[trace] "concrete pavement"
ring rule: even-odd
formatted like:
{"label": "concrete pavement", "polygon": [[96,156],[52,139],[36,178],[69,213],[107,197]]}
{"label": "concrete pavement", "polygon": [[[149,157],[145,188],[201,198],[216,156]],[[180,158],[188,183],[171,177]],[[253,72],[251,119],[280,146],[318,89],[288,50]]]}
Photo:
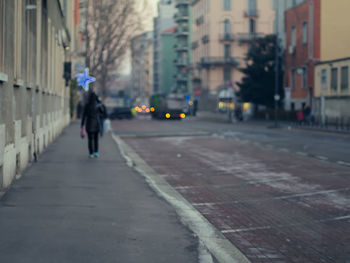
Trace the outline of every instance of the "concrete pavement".
{"label": "concrete pavement", "polygon": [[148,262],[152,263],[177,262],[198,262],[198,242],[189,229],[183,226],[173,209],[152,191],[142,177],[126,164],[111,136],[107,134],[101,141],[101,158],[88,160],[86,140],[79,139],[79,125],[74,123],[40,156],[38,161],[26,170],[1,199],[0,204],[0,262],[22,262],[61,262]]}

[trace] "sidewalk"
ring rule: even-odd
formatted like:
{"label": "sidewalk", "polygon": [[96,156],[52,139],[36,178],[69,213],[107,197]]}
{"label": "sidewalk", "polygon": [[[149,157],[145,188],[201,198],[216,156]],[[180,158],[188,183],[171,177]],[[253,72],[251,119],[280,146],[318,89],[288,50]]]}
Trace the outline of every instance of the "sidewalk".
{"label": "sidewalk", "polygon": [[131,263],[198,262],[197,241],[189,230],[181,224],[174,210],[164,201],[158,198],[140,175],[127,166],[111,136],[107,133],[101,140],[101,158],[88,160],[86,140],[79,139],[79,123],[73,123],[64,132],[39,158],[38,162],[27,169],[19,180],[15,182],[9,190],[0,200],[0,262],[33,262],[37,263],[60,262],[85,262],[112,262]]}

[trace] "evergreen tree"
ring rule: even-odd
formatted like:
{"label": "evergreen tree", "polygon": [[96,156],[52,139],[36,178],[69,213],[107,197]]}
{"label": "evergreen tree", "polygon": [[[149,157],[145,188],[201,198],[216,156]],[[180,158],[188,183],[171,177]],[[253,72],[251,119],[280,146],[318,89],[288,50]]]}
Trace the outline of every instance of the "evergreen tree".
{"label": "evergreen tree", "polygon": [[[268,35],[268,36],[254,40],[251,45],[245,59],[246,67],[239,70],[245,74],[240,83],[235,83],[239,86],[240,90],[238,94],[244,102],[250,102],[255,104],[264,105],[270,108],[274,108],[275,82],[275,62],[276,40],[276,35]],[[284,96],[283,85],[282,59],[279,55],[279,85],[278,90],[280,97],[280,105]]]}

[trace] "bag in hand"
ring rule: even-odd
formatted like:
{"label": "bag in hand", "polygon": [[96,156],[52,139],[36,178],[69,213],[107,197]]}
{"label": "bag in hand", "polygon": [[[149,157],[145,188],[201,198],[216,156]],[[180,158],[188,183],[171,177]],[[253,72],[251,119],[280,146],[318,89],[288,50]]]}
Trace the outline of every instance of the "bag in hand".
{"label": "bag in hand", "polygon": [[84,138],[86,135],[86,129],[85,125],[81,127],[81,133],[80,134],[81,138]]}

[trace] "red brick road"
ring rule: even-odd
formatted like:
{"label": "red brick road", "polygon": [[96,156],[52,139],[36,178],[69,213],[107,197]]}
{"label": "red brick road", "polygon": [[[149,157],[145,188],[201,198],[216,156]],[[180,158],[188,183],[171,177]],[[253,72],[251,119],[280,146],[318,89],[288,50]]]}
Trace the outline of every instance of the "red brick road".
{"label": "red brick road", "polygon": [[350,262],[350,168],[301,156],[297,156],[261,147],[215,137],[201,137],[125,138],[126,142],[151,166],[175,188],[239,249],[253,262]]}

